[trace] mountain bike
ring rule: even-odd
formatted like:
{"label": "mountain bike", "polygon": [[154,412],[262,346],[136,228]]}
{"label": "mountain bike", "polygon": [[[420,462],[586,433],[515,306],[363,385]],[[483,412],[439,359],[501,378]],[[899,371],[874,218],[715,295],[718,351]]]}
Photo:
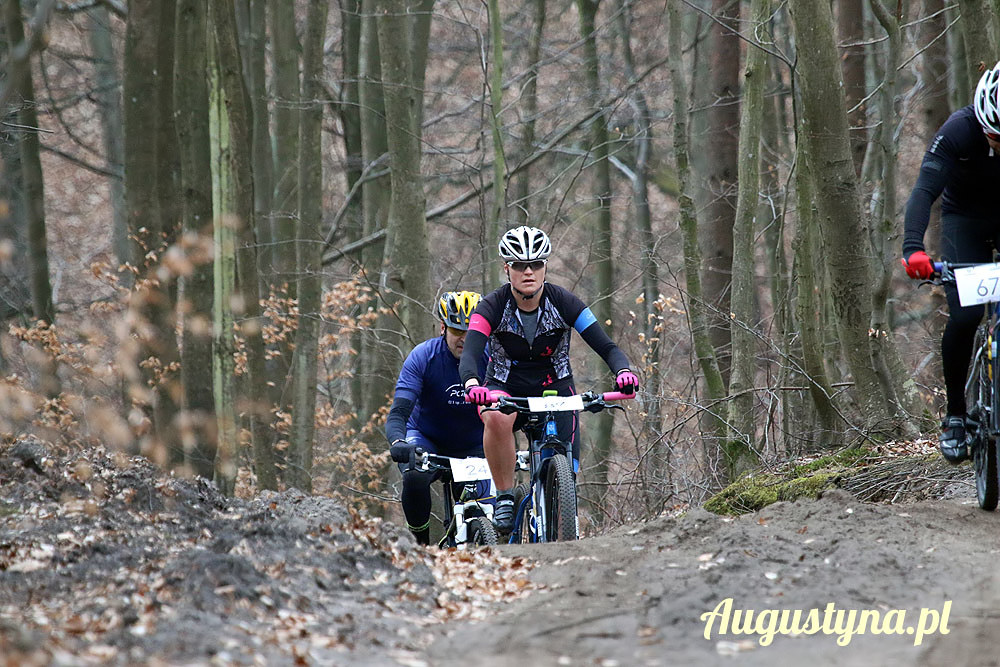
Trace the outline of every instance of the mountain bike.
{"label": "mountain bike", "polygon": [[998,307],[996,302],[1000,299],[1000,264],[970,264],[943,262],[934,262],[938,278],[935,284],[955,284],[959,291],[960,302],[963,306],[985,303],[986,314],[975,335],[972,360],[965,387],[967,410],[967,441],[974,467],[978,502],[982,509],[992,511],[997,508],[1000,483],[998,476],[998,447],[1000,432],[1000,379],[997,366]]}
{"label": "mountain bike", "polygon": [[556,412],[568,411],[596,413],[608,408],[625,410],[621,407],[607,402],[634,398],[635,394],[587,392],[571,396],[557,396],[555,391],[544,391],[542,397],[513,397],[493,392],[494,405],[483,410],[494,410],[507,414],[520,413],[528,417],[520,428],[528,436],[529,450],[517,452],[518,469],[529,471],[528,484],[519,485],[515,491],[515,521],[509,543],[565,541],[577,540],[579,535],[575,470],[572,457],[572,444],[559,439],[555,417]]}
{"label": "mountain bike", "polygon": [[498,544],[499,540],[492,518],[495,496],[486,458],[453,458],[430,453],[418,447],[415,451],[414,468],[424,471],[440,471],[439,480],[443,487],[443,505],[442,522],[445,532],[437,546],[464,549],[468,545],[486,546]]}

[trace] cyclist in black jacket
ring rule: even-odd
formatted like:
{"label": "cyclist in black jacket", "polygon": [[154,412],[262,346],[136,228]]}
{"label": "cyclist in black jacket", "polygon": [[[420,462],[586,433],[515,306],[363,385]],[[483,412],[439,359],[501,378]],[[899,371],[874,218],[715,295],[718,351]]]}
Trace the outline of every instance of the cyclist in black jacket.
{"label": "cyclist in black jacket", "polygon": [[[602,328],[589,308],[576,296],[564,288],[545,282],[546,262],[551,252],[551,242],[543,230],[522,226],[506,232],[500,240],[499,251],[509,283],[482,298],[472,317],[459,367],[460,375],[470,401],[478,405],[488,405],[491,390],[518,396],[541,396],[544,390],[555,390],[561,395],[575,394],[569,356],[572,328],[601,356],[616,376],[615,386],[628,394],[638,387],[638,379],[630,369],[628,359]],[[485,427],[483,438],[484,450],[498,494],[493,518],[499,532],[511,532],[514,520],[513,492],[516,455],[513,432],[517,416],[491,412],[481,413]],[[573,443],[573,461],[579,460],[579,432],[576,414],[563,412],[557,418],[560,439]],[[483,350],[489,340],[490,358],[483,385],[475,364]]]}
{"label": "cyclist in black jacket", "polygon": [[[975,92],[974,103],[953,113],[939,130],[925,154],[918,177],[906,206],[902,264],[909,278],[927,279],[933,275],[932,261],[926,253],[923,242],[933,202],[942,195],[941,239],[942,259],[952,262],[986,263],[992,261],[992,252],[1000,237],[1000,217],[996,203],[996,190],[1000,183],[1000,63],[982,75]],[[955,285],[945,286],[949,317],[942,339],[942,362],[947,398],[947,415],[942,426],[940,448],[946,460],[956,463],[968,458],[966,409],[964,389],[975,333],[984,312],[983,305],[961,307]]]}

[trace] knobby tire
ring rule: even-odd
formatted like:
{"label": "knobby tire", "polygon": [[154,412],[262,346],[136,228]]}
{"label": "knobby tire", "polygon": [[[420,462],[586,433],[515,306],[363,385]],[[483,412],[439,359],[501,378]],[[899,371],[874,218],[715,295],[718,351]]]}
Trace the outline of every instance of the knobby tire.
{"label": "knobby tire", "polygon": [[577,502],[575,482],[567,455],[557,454],[549,459],[545,482],[545,502],[547,541],[572,541],[577,539]]}
{"label": "knobby tire", "polygon": [[531,510],[531,502],[529,501],[525,506],[523,511],[521,511],[521,505],[524,498],[530,494],[530,488],[527,484],[522,482],[515,487],[514,492],[515,511],[521,513],[520,520],[515,522],[519,525],[516,531],[511,534],[509,543],[515,544],[526,543],[530,542],[530,528],[528,524],[530,520]]}
{"label": "knobby tire", "polygon": [[468,520],[467,528],[468,542],[478,546],[493,546],[499,544],[499,539],[494,525],[485,517],[474,517]]}
{"label": "knobby tire", "polygon": [[978,503],[980,507],[988,512],[996,509],[1000,495],[997,465],[997,442],[994,436],[993,425],[996,419],[997,404],[1000,394],[997,390],[998,380],[996,370],[991,374],[990,365],[996,363],[988,358],[988,340],[985,326],[981,326],[977,331],[973,348],[975,357],[966,388],[967,409],[971,418],[977,422],[978,426],[968,441],[973,460]]}

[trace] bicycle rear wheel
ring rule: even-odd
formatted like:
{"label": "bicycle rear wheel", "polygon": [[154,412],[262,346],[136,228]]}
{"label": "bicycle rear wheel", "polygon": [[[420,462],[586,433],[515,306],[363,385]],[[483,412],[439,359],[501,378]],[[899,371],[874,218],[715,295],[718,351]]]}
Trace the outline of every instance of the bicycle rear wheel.
{"label": "bicycle rear wheel", "polygon": [[547,467],[545,482],[545,508],[547,541],[571,541],[577,539],[577,504],[575,480],[566,455],[556,454],[550,458]]}
{"label": "bicycle rear wheel", "polygon": [[467,521],[467,527],[468,543],[480,546],[491,546],[499,544],[498,536],[495,528],[491,521],[485,517],[473,517]]}

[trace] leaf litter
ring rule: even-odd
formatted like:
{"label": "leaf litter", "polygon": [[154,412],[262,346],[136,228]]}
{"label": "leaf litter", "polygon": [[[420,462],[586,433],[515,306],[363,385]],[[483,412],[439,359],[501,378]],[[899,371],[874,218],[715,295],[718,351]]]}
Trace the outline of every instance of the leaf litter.
{"label": "leaf litter", "polygon": [[53,452],[40,442],[0,443],[0,666],[66,664],[340,664],[347,661],[375,664],[428,644],[434,635],[426,627],[455,619],[480,620],[499,604],[523,597],[533,589],[527,578],[534,562],[523,557],[505,557],[490,549],[461,551],[419,548],[405,529],[355,512],[332,499],[292,490],[262,493],[252,500],[225,498],[205,479],[183,479],[162,473],[148,461],[98,447]]}

